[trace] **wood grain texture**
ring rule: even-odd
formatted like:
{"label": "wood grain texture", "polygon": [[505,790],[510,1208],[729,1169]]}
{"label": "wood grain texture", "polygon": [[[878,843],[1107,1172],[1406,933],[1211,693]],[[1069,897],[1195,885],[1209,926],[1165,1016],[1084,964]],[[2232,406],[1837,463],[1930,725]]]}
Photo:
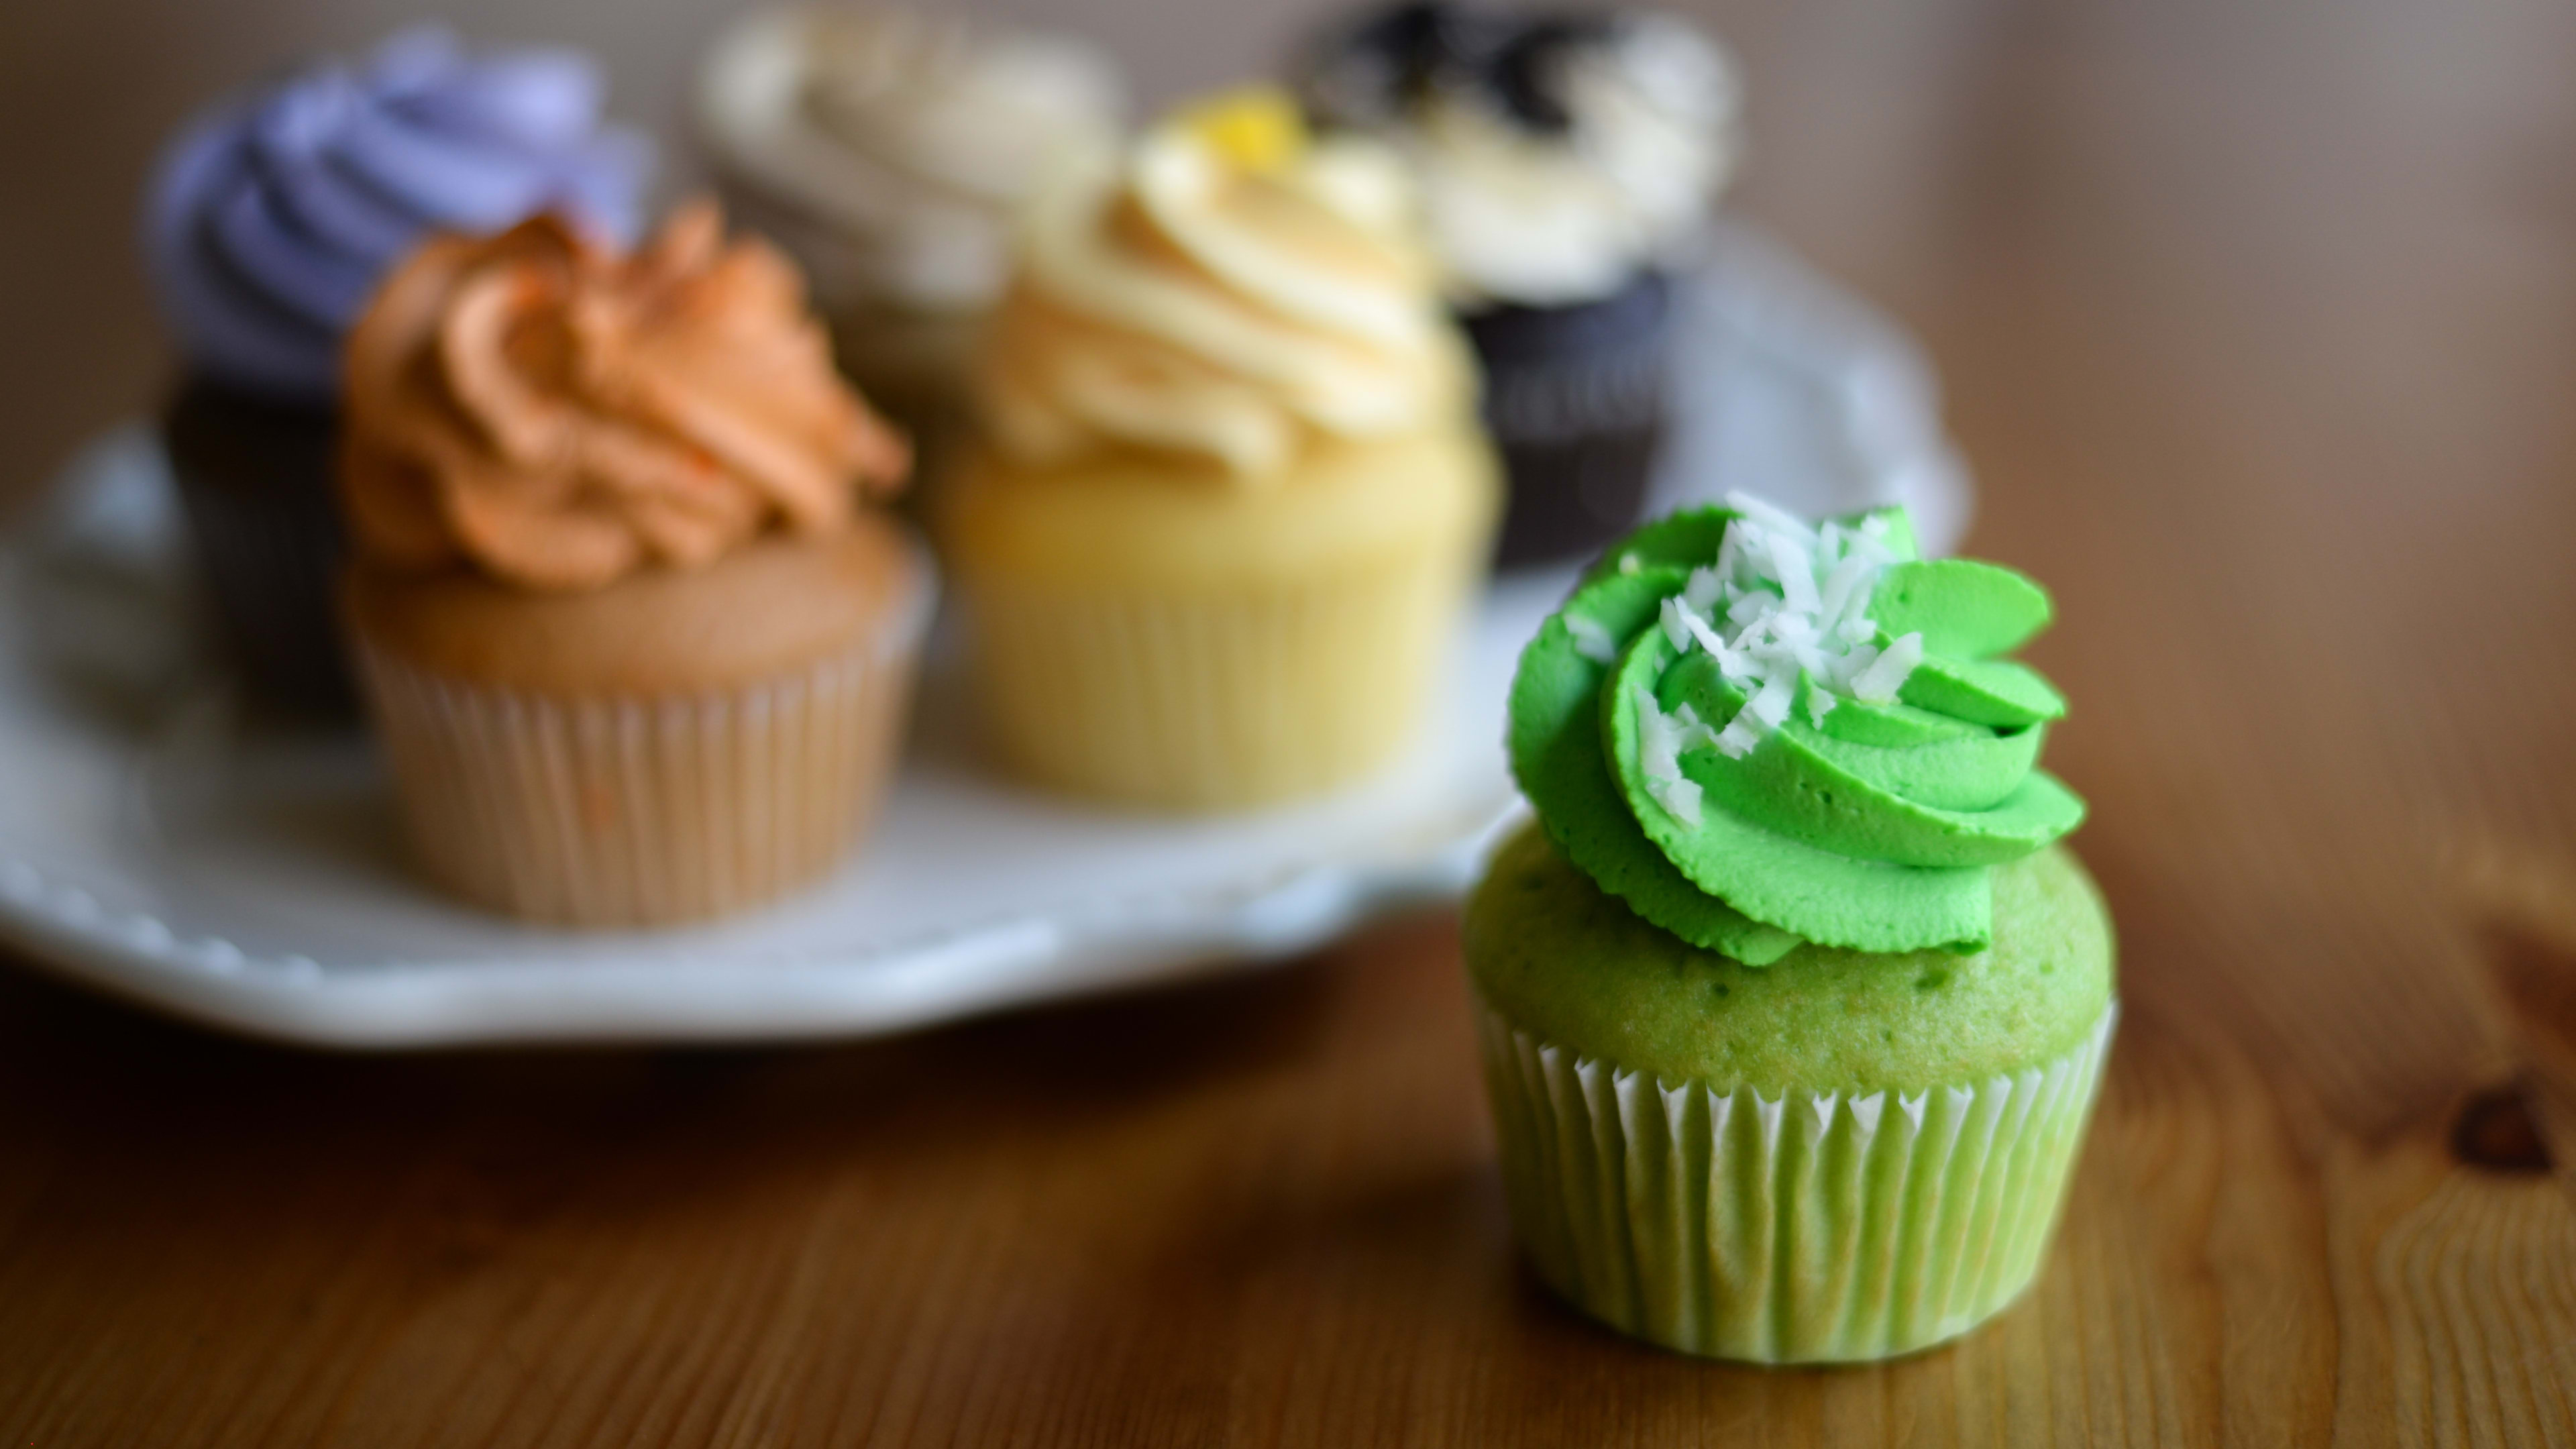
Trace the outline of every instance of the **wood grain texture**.
{"label": "wood grain texture", "polygon": [[2576,618],[2576,90],[2576,11],[2540,0],[1937,0],[1780,2],[1724,10],[1758,90],[1748,207],[1922,331],[1987,498],[1973,547],[2051,582],[2064,620],[2035,656],[2077,703],[2051,759],[2096,807],[2080,840],[2121,922],[2127,1016],[2059,1246],[2032,1296],[1965,1344],[1873,1370],[1766,1372],[1693,1364],[1621,1342],[1553,1308],[1510,1256],[1449,917],[1401,922],[1278,973],[863,1046],[759,1053],[629,1052],[362,1060],[274,1052],[163,1026],[13,974],[0,979],[0,1443],[25,1444],[1747,1445],[2576,1444],[2576,683],[2567,635]]}

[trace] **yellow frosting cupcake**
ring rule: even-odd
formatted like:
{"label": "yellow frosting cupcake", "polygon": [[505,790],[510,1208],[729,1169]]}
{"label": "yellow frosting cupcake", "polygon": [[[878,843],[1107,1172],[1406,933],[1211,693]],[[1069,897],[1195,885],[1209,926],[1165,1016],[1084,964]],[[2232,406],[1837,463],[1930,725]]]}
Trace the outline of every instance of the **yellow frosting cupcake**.
{"label": "yellow frosting cupcake", "polygon": [[977,637],[977,671],[1003,751],[1017,768],[1051,786],[1121,803],[1181,810],[1242,808],[1320,792],[1384,764],[1411,735],[1437,682],[1445,645],[1483,562],[1498,502],[1495,464],[1475,422],[1471,367],[1435,296],[1435,273],[1412,233],[1411,197],[1399,166],[1366,141],[1309,139],[1285,95],[1258,89],[1189,109],[1149,131],[1123,159],[1067,175],[1032,207],[1015,280],[997,312],[976,378],[984,435],[942,492],[939,527]]}

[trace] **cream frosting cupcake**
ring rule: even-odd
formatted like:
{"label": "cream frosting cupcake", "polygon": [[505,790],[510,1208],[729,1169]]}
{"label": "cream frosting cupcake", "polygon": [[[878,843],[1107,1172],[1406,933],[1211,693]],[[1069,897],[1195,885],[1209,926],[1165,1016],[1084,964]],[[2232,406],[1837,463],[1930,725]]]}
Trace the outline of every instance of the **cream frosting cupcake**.
{"label": "cream frosting cupcake", "polygon": [[1379,146],[1353,138],[1310,140],[1285,94],[1261,89],[1212,103],[1156,126],[1122,158],[1067,170],[1031,207],[1017,278],[997,312],[976,377],[985,431],[943,494],[940,527],[977,635],[978,669],[1002,749],[1024,773],[1061,788],[1127,804],[1197,810],[1251,806],[1325,790],[1380,765],[1413,733],[1441,667],[1444,645],[1477,573],[1497,502],[1493,462],[1473,419],[1473,370],[1439,303],[1403,169]]}
{"label": "cream frosting cupcake", "polygon": [[803,264],[837,336],[843,364],[873,392],[915,414],[954,408],[973,331],[1008,281],[1013,215],[1038,182],[1067,157],[1113,149],[1126,107],[1124,81],[1105,53],[1060,35],[894,11],[811,9],[762,13],[739,22],[718,41],[701,74],[697,102],[700,127],[738,215],[775,238]]}

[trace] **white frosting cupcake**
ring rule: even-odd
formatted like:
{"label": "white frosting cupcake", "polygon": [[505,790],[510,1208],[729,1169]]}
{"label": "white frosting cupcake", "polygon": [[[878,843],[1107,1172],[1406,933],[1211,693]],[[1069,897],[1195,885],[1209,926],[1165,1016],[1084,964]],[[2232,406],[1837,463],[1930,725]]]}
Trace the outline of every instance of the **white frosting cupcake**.
{"label": "white frosting cupcake", "polygon": [[[1126,107],[1125,84],[1107,55],[1075,39],[968,23],[951,16],[818,8],[750,16],[723,35],[703,68],[697,98],[699,126],[740,216],[784,245],[805,267],[819,305],[839,323],[844,350],[910,350],[909,364],[949,372],[968,328],[994,303],[1008,278],[1014,220],[1023,200],[1057,165],[1115,147]],[[865,373],[872,359],[844,357]]]}
{"label": "white frosting cupcake", "polygon": [[1326,40],[1307,69],[1307,104],[1327,123],[1372,132],[1397,147],[1416,171],[1432,236],[1460,305],[1566,306],[1605,298],[1672,253],[1699,226],[1737,159],[1738,85],[1726,52],[1689,22],[1652,12],[1562,19],[1484,13],[1418,3],[1380,14]]}

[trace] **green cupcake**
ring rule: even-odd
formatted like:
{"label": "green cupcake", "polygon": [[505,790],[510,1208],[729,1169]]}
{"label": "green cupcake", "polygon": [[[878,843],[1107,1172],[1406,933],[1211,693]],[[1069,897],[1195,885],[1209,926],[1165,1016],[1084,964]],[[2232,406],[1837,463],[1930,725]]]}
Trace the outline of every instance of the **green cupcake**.
{"label": "green cupcake", "polygon": [[2063,701],[2043,678],[2004,657],[2049,621],[2047,594],[2017,572],[1969,560],[1919,561],[1901,509],[1808,524],[1736,494],[1726,506],[1671,515],[1616,545],[1530,643],[1513,684],[1509,741],[1514,771],[1539,819],[1504,846],[1467,908],[1465,935],[1512,1219],[1540,1275],[1577,1307],[1623,1331],[1687,1352],[1766,1362],[1849,1362],[1907,1353],[1964,1333],[2018,1295],[2040,1263],[2100,1076],[2115,1013],[2110,924],[2088,876],[2055,841],[2082,819],[2082,802],[2034,762]]}

